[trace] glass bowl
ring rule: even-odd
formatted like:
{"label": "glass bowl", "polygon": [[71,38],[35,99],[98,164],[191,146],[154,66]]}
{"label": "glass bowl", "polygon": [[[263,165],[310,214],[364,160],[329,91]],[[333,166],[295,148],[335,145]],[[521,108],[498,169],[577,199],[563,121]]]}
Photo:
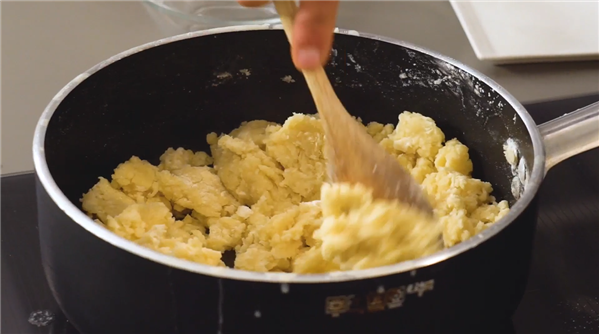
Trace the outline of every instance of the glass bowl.
{"label": "glass bowl", "polygon": [[236,25],[267,24],[276,24],[280,22],[279,18],[272,3],[259,8],[247,8],[240,5],[235,0],[221,1],[196,1],[192,0],[182,1],[158,0],[145,0],[145,3],[153,10],[151,14],[158,20],[162,20],[175,26],[186,32],[211,28]]}

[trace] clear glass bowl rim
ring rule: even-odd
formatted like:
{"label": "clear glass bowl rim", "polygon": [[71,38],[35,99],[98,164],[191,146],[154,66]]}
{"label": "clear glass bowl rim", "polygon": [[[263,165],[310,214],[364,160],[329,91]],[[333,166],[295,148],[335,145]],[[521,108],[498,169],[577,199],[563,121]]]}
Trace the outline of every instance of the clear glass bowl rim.
{"label": "clear glass bowl rim", "polygon": [[183,19],[187,21],[214,26],[248,25],[265,24],[277,24],[281,22],[278,16],[270,19],[248,20],[230,20],[232,21],[218,19],[205,16],[193,15],[181,11],[169,6],[162,1],[152,0],[143,0],[143,2],[158,10],[163,12],[169,15]]}

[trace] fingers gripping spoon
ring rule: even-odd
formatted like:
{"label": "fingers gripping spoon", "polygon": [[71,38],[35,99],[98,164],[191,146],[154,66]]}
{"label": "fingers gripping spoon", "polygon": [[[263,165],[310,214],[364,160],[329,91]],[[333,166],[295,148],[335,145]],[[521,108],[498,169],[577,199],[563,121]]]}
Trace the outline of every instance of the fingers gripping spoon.
{"label": "fingers gripping spoon", "polygon": [[[421,188],[408,171],[403,168],[396,159],[386,152],[364,129],[357,121],[350,116],[336,95],[323,67],[319,67],[315,69],[302,71],[312,95],[319,114],[323,122],[326,140],[325,144],[330,179],[335,182],[360,183],[373,189],[373,197],[392,200],[396,199],[402,202],[415,206],[432,215],[432,209]],[[294,18],[297,11],[297,7],[294,1],[274,1],[276,9],[281,18],[284,30],[290,43],[292,39]]]}

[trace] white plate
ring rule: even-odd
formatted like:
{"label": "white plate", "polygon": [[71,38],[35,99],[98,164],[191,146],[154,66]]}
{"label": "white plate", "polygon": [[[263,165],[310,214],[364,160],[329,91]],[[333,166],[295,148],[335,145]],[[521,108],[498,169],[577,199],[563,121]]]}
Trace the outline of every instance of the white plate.
{"label": "white plate", "polygon": [[556,61],[591,60],[599,60],[599,1],[522,1],[465,1],[451,0],[452,6],[478,58],[496,63],[522,63]]}

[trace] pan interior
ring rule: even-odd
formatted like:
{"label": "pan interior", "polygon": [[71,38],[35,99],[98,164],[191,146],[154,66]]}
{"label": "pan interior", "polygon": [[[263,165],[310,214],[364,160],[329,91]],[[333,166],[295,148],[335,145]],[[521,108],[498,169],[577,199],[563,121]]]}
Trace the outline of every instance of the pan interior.
{"label": "pan interior", "polygon": [[[289,46],[281,30],[259,30],[255,31],[232,32],[186,39],[151,48],[122,59],[98,71],[82,82],[63,99],[50,119],[44,143],[47,164],[54,181],[69,200],[79,208],[81,195],[97,182],[98,175],[109,178],[115,166],[135,155],[156,165],[160,155],[169,147],[210,151],[204,136],[211,132],[229,132],[243,121],[262,119],[281,123],[294,112],[315,113],[315,107],[302,76],[293,66],[288,55]],[[350,113],[367,122],[397,123],[398,114],[406,110],[432,117],[446,135],[446,139],[457,138],[469,147],[476,177],[492,183],[495,197],[514,203],[511,186],[512,173],[503,153],[503,145],[509,137],[516,141],[531,170],[534,156],[530,135],[513,107],[488,85],[464,71],[425,53],[379,40],[349,35],[337,35],[327,72],[339,97]]]}

